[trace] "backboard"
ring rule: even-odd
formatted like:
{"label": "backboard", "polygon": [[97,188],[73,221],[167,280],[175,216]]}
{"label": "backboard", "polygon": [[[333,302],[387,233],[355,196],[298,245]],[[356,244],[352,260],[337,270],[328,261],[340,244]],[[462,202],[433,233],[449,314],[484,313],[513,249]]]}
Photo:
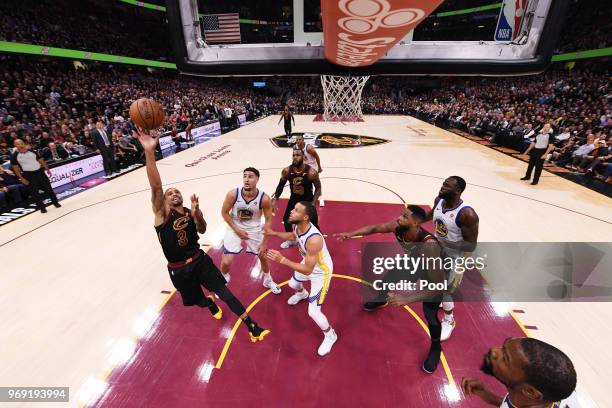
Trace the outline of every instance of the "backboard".
{"label": "backboard", "polygon": [[389,3],[396,0],[286,0],[272,0],[264,2],[201,0],[167,0],[167,11],[177,66],[182,73],[207,76],[332,75],[476,75],[499,76],[533,74],[543,71],[548,65],[563,23],[569,0],[504,0],[503,6],[489,12],[469,16],[458,14],[461,19],[451,23],[460,29],[465,24],[466,39],[449,31],[446,39],[437,28],[448,27],[452,12],[438,12],[444,9],[444,3],[421,0],[404,0],[413,3],[442,3],[437,9],[414,17],[416,28],[397,41],[381,58],[371,65],[350,67],[336,64],[326,57],[326,49],[334,45],[323,26],[329,30],[342,21],[321,18],[321,9],[331,4],[348,5],[352,2],[390,8]]}

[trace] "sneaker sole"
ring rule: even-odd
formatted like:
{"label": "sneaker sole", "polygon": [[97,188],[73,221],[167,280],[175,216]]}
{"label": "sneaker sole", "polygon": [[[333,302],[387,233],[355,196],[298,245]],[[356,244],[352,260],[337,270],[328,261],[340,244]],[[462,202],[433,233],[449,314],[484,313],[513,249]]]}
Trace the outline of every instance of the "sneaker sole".
{"label": "sneaker sole", "polygon": [[250,333],[249,334],[251,341],[251,342],[255,343],[258,341],[263,341],[263,340],[270,332],[270,330],[266,330],[263,330],[261,334],[259,336],[255,336]]}
{"label": "sneaker sole", "polygon": [[[217,320],[220,320],[222,317],[222,310],[217,304],[217,307],[219,311],[215,314],[212,315],[213,318]],[[208,298],[216,304],[216,302],[214,302],[214,300],[212,296],[207,296]]]}

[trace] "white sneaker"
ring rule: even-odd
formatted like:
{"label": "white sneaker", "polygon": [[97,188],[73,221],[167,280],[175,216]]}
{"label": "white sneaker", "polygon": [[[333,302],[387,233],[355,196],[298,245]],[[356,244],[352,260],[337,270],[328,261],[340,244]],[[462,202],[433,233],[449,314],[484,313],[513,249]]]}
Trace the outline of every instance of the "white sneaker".
{"label": "white sneaker", "polygon": [[441,341],[445,341],[449,339],[456,325],[454,318],[448,319],[446,317],[442,319],[441,326],[442,324],[441,333]]}
{"label": "white sneaker", "polygon": [[263,285],[265,288],[269,288],[273,294],[277,295],[281,293],[281,288],[270,278],[263,280]]}
{"label": "white sneaker", "polygon": [[302,300],[306,299],[308,297],[308,293],[305,289],[301,291],[297,292],[289,298],[287,303],[292,306],[297,304],[298,303]]}
{"label": "white sneaker", "polygon": [[288,240],[281,243],[280,247],[283,249],[287,249],[290,247],[297,245],[297,241],[292,240]]}
{"label": "white sneaker", "polygon": [[325,203],[323,199],[321,198],[319,198],[319,207],[324,207],[325,205]]}
{"label": "white sneaker", "polygon": [[319,356],[324,356],[328,354],[331,350],[333,345],[337,341],[338,337],[334,330],[332,328],[329,332],[324,334],[324,338],[322,343],[321,344],[318,349],[318,352]]}
{"label": "white sneaker", "polygon": [[226,281],[226,283],[229,283],[230,281],[230,274],[228,274],[222,273],[222,274]]}

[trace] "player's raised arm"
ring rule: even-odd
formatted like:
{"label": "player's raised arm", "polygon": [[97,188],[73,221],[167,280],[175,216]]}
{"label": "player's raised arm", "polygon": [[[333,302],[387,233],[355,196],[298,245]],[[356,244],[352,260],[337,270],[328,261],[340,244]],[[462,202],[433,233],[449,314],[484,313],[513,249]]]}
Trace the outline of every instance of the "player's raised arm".
{"label": "player's raised arm", "polygon": [[340,240],[346,240],[356,236],[365,236],[374,234],[379,233],[389,233],[393,232],[397,226],[397,220],[393,220],[386,223],[377,224],[365,226],[351,232],[347,232],[337,233],[333,235]]}
{"label": "player's raised arm", "polygon": [[164,197],[161,178],[156,165],[155,151],[159,138],[157,132],[148,132],[140,128],[132,134],[138,139],[143,147],[145,156],[147,175],[151,189],[151,195],[152,209],[155,215],[155,225],[158,225],[162,223],[165,217],[165,212]]}

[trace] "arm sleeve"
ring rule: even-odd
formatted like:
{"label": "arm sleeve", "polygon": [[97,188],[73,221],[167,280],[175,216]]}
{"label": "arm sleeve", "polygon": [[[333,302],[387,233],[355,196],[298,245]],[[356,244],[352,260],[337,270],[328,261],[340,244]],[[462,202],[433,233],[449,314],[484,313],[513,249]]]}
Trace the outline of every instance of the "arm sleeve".
{"label": "arm sleeve", "polygon": [[285,186],[287,181],[287,179],[281,177],[278,184],[274,194],[274,196],[276,199],[280,198],[280,197]]}

